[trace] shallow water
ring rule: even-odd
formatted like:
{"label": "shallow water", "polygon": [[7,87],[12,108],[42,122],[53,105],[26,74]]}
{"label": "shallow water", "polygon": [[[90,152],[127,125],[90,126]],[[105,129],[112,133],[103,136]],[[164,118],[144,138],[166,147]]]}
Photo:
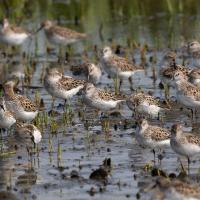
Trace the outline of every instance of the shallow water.
{"label": "shallow water", "polygon": [[[143,169],[147,163],[153,164],[153,155],[150,149],[143,149],[138,146],[134,138],[135,128],[135,122],[131,112],[125,104],[119,108],[120,115],[111,117],[109,132],[102,131],[102,122],[104,118],[98,116],[93,109],[87,107],[85,112],[80,95],[75,97],[70,101],[73,117],[67,120],[62,107],[63,101],[56,99],[54,110],[59,113],[53,117],[47,115],[48,123],[37,122],[43,133],[43,140],[38,146],[38,151],[30,159],[27,155],[26,149],[20,148],[16,153],[10,146],[9,140],[13,144],[15,140],[12,133],[8,136],[4,133],[1,141],[4,154],[0,157],[0,172],[1,176],[0,183],[1,190],[8,190],[16,195],[20,199],[39,199],[43,200],[68,199],[125,199],[130,198],[134,200],[144,179],[151,180],[150,172]],[[134,77],[133,83],[135,88],[141,88],[145,91],[152,91],[154,95],[160,98],[164,98],[163,90],[159,89],[158,85],[160,81],[158,76],[155,84],[152,78],[152,68],[161,66],[162,57],[169,47],[177,50],[178,55],[181,54],[179,47],[186,41],[198,38],[199,22],[198,3],[187,1],[178,5],[170,1],[163,1],[159,3],[144,1],[113,1],[109,0],[97,1],[88,0],[80,1],[46,1],[27,2],[23,1],[9,1],[10,8],[6,10],[6,5],[0,5],[2,17],[4,12],[11,21],[18,23],[30,30],[35,30],[43,19],[57,19],[60,24],[88,34],[89,38],[72,46],[70,59],[63,66],[66,75],[71,75],[70,66],[82,62],[82,55],[86,56],[93,61],[97,62],[94,45],[100,50],[104,45],[111,45],[115,49],[117,45],[122,45],[122,55],[134,59],[137,64],[141,64],[141,47],[145,45],[150,46],[145,54],[146,61],[145,72]],[[29,60],[24,59],[20,60],[21,65],[15,65],[10,64],[12,60],[19,60],[18,50],[10,50],[1,45],[1,52],[9,51],[10,57],[2,58],[0,67],[2,83],[11,71],[32,69],[31,85],[32,89],[25,89],[25,93],[33,99],[37,93],[45,102],[45,111],[41,111],[41,115],[50,112],[52,100],[44,88],[41,79],[42,75],[49,63],[57,61],[59,49],[47,43],[43,32],[39,32],[32,40],[23,45],[22,51],[28,52]],[[199,129],[199,118],[192,122],[189,116],[190,112],[186,109],[181,111],[174,101],[175,108],[161,121],[151,120],[153,124],[169,128],[175,122],[184,122],[189,129],[193,128],[197,133]],[[91,172],[99,168],[105,158],[111,158],[112,168],[106,184],[100,181],[94,181],[89,179]],[[168,173],[179,173],[181,169],[175,153],[167,148],[160,167]],[[114,92],[113,81],[104,73],[99,88],[107,87]],[[198,180],[199,168],[199,157],[191,165],[190,175]],[[122,91],[126,96],[131,94],[128,81],[124,81]],[[71,178],[72,169],[79,174],[79,178]],[[157,62],[153,63],[149,61],[152,56],[156,58]],[[169,92],[171,97],[175,96],[173,89]],[[46,47],[50,48],[48,56],[46,52]],[[91,187],[95,189],[95,194],[91,193]],[[187,161],[182,159],[184,165],[187,166]],[[178,57],[178,62],[182,64],[182,59]],[[188,31],[188,22],[191,26]]]}

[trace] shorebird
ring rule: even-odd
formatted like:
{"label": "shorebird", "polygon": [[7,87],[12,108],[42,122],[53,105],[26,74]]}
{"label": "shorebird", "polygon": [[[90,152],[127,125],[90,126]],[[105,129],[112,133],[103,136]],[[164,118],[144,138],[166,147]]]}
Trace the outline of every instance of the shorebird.
{"label": "shorebird", "polygon": [[25,77],[25,73],[23,64],[19,61],[14,61],[10,62],[8,66],[8,70],[6,78],[9,79],[16,78],[20,80],[21,81],[23,81]]}
{"label": "shorebird", "polygon": [[38,113],[38,111],[35,104],[29,99],[27,97],[20,95],[14,93],[14,87],[16,84],[15,80],[8,80],[3,86],[5,98],[5,102],[7,107],[14,115],[16,119],[23,121],[30,121],[34,119]]}
{"label": "shorebird", "polygon": [[52,21],[48,20],[45,21],[41,23],[41,27],[35,32],[37,32],[42,29],[44,29],[45,33],[46,36],[50,43],[54,44],[55,45],[68,45],[74,43],[78,41],[86,38],[86,34],[84,33],[80,33],[75,31],[68,28],[55,25]]}
{"label": "shorebird", "polygon": [[189,64],[190,65],[194,67],[200,67],[200,43],[197,41],[191,41],[193,42],[189,42],[187,46],[186,45],[188,55],[187,57]]}
{"label": "shorebird", "polygon": [[163,57],[160,63],[159,71],[163,69],[173,65],[176,64],[176,53],[173,51],[168,51],[170,52],[166,52]]}
{"label": "shorebird", "polygon": [[6,44],[13,45],[22,45],[30,36],[31,35],[20,27],[15,26],[10,24],[8,20],[9,19],[4,18],[2,23],[2,27],[0,29],[0,41]]}
{"label": "shorebird", "polygon": [[29,155],[30,151],[30,148],[35,147],[35,145],[39,143],[41,141],[42,137],[42,135],[40,131],[35,125],[26,123],[16,122],[15,131],[15,137],[18,145],[26,147]]}
{"label": "shorebird", "polygon": [[189,54],[192,54],[190,55],[196,57],[200,58],[200,43],[197,41],[193,41],[189,43],[188,44],[188,50]]}
{"label": "shorebird", "polygon": [[0,98],[0,128],[6,129],[11,127],[16,121],[16,120],[13,115],[7,108],[5,104],[5,102],[4,98]]}
{"label": "shorebird", "polygon": [[183,156],[187,157],[188,161],[188,171],[189,173],[190,158],[195,155],[200,153],[200,137],[197,135],[190,134],[188,133],[184,133],[180,124],[174,124],[171,129],[171,136],[170,143],[171,147],[174,151],[176,153]]}
{"label": "shorebird", "polygon": [[[155,197],[150,199],[155,200],[156,195],[157,197],[156,193],[158,194],[162,194],[159,196],[162,198],[157,198],[156,200],[199,200],[200,198],[200,189],[199,185],[192,183],[175,179],[169,180],[171,179],[167,178],[159,177],[148,186],[144,189],[147,193],[148,192],[153,189],[153,193],[154,196]],[[154,190],[157,189],[159,190]]]}
{"label": "shorebird", "polygon": [[171,87],[175,87],[175,83],[173,79],[173,77],[175,73],[180,71],[183,75],[184,78],[187,79],[188,79],[188,74],[189,74],[191,70],[187,68],[186,67],[181,65],[178,65],[175,63],[167,67],[162,69],[160,72],[161,80],[166,84]]}
{"label": "shorebird", "polygon": [[126,100],[122,97],[117,96],[107,91],[97,88],[91,83],[87,83],[84,88],[83,91],[83,97],[84,101],[88,106],[93,107],[99,110],[106,111],[111,110],[117,107],[118,104],[125,101]]}
{"label": "shorebird", "polygon": [[182,104],[191,109],[192,113],[192,119],[194,116],[196,108],[200,107],[200,88],[199,88],[186,80],[185,80],[184,76],[182,72],[179,71],[174,74],[174,78],[176,86],[176,88],[177,100]]}
{"label": "shorebird", "polygon": [[24,91],[25,74],[24,66],[20,61],[10,61],[12,62],[8,65],[8,69],[6,75],[6,80],[17,79],[21,82],[22,90]]}
{"label": "shorebird", "polygon": [[188,74],[189,74],[191,70],[188,68],[182,65],[178,65],[176,62],[176,54],[173,52],[168,52],[165,56],[164,55],[163,62],[160,68],[159,69],[159,74],[161,81],[159,85],[160,87],[165,89],[165,98],[168,99],[169,97],[170,91],[170,87],[175,87],[175,81],[173,80],[173,76],[175,72],[180,71],[182,72],[186,80],[187,78],[188,80]]}
{"label": "shorebird", "polygon": [[140,69],[128,61],[126,58],[120,57],[114,54],[113,53],[110,47],[105,47],[103,50],[103,55],[101,61],[102,65],[104,69],[108,74],[110,76],[113,78],[119,78],[120,80],[120,86],[121,88],[122,80],[124,79],[128,79],[130,83],[131,89],[132,90],[133,90],[132,83],[132,76],[133,76],[138,72],[144,71],[144,69]]}
{"label": "shorebird", "polygon": [[167,130],[167,129],[156,126],[149,125],[148,121],[146,119],[142,119],[137,122],[137,126],[136,130],[135,137],[138,143],[143,147],[149,147],[153,149],[154,159],[154,163],[155,161],[155,150],[156,148],[161,149],[165,147],[169,147],[170,145],[170,131]]}
{"label": "shorebird", "polygon": [[98,85],[96,84],[100,83],[102,73],[100,67],[97,65],[93,63],[87,62],[85,62],[79,65],[71,66],[70,70],[71,70],[74,76],[81,75],[83,75],[87,81],[93,83],[94,85]]}
{"label": "shorebird", "polygon": [[154,97],[150,95],[146,94],[142,93],[144,92],[140,92],[135,94],[134,94],[129,97],[128,98],[126,101],[129,108],[133,111],[145,116],[147,115],[154,118],[157,117],[159,118],[160,114],[164,114],[165,109],[170,109],[170,107],[168,103],[166,102],[165,104]]}
{"label": "shorebird", "polygon": [[95,85],[99,83],[101,78],[102,73],[100,68],[94,64],[93,63],[89,63],[88,66],[88,82],[90,82],[94,84]]}
{"label": "shorebird", "polygon": [[[82,89],[83,89],[84,85],[86,82],[83,80],[81,80],[75,79],[69,76],[65,76],[56,68],[47,68],[46,74],[44,80],[44,84],[45,88],[52,97],[64,99],[65,101],[71,98],[75,95]],[[54,99],[53,100],[54,102]]]}
{"label": "shorebird", "polygon": [[194,69],[189,73],[188,77],[190,78],[188,79],[189,81],[190,82],[198,87],[200,87],[200,69]]}

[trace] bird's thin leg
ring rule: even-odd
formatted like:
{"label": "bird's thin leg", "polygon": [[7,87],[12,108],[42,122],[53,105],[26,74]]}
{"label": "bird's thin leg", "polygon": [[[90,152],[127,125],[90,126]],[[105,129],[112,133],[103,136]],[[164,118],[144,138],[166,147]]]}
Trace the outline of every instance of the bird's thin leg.
{"label": "bird's thin leg", "polygon": [[194,107],[193,112],[193,114],[192,119],[195,120],[197,119],[197,111]]}
{"label": "bird's thin leg", "polygon": [[157,159],[158,157],[158,162],[160,166],[161,164],[161,159],[160,158],[161,154],[161,150],[159,148]]}
{"label": "bird's thin leg", "polygon": [[63,108],[64,112],[68,112],[66,111],[70,112],[71,110],[71,105],[68,99],[65,99],[64,102]]}
{"label": "bird's thin leg", "polygon": [[155,150],[154,149],[152,150],[154,157],[154,166],[156,162],[156,160]]}
{"label": "bird's thin leg", "polygon": [[185,169],[180,158],[179,157],[179,161],[181,166],[182,171],[185,172]]}
{"label": "bird's thin leg", "polygon": [[128,79],[130,84],[130,88],[132,92],[133,90],[134,92],[133,85],[132,77],[129,77]]}
{"label": "bird's thin leg", "polygon": [[188,176],[190,172],[190,164],[191,162],[189,157],[187,158],[188,160]]}
{"label": "bird's thin leg", "polygon": [[123,81],[124,80],[120,79],[119,87],[119,91],[121,91],[121,87],[123,83]]}
{"label": "bird's thin leg", "polygon": [[195,119],[197,119],[197,110],[195,108],[194,111]]}
{"label": "bird's thin leg", "polygon": [[132,116],[136,118],[139,118],[139,112],[138,114],[136,107],[135,109],[134,107]]}
{"label": "bird's thin leg", "polygon": [[160,112],[158,112],[157,120],[160,121]]}
{"label": "bird's thin leg", "polygon": [[68,45],[69,56],[71,54],[72,50],[72,46],[70,45]]}
{"label": "bird's thin leg", "polygon": [[[0,130],[0,140],[3,140],[2,129],[1,127]],[[1,152],[3,152],[3,144],[1,144]]]}
{"label": "bird's thin leg", "polygon": [[55,100],[55,99],[52,95],[52,111],[54,106]]}
{"label": "bird's thin leg", "polygon": [[163,153],[161,149],[159,148],[158,160],[161,167],[163,157]]}
{"label": "bird's thin leg", "polygon": [[63,46],[59,45],[59,50],[58,63],[62,63],[62,47]]}
{"label": "bird's thin leg", "polygon": [[63,110],[65,113],[66,109],[66,105],[68,104],[66,98],[64,101]]}
{"label": "bird's thin leg", "polygon": [[28,162],[30,158],[30,151],[28,147],[26,147],[26,148],[28,155]]}
{"label": "bird's thin leg", "polygon": [[191,108],[191,120],[193,121],[195,119],[194,114],[195,116],[193,108]]}
{"label": "bird's thin leg", "polygon": [[22,87],[22,91],[24,95],[24,78],[21,78]]}

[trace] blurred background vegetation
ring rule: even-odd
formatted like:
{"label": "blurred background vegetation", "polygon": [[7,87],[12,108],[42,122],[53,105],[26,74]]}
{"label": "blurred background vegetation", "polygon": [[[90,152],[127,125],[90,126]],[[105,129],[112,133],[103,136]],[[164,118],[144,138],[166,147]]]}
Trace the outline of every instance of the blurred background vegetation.
{"label": "blurred background vegetation", "polygon": [[6,17],[10,19],[13,23],[20,24],[31,30],[36,29],[41,21],[45,19],[50,19],[55,20],[63,26],[67,26],[76,30],[86,32],[90,35],[89,39],[89,43],[94,44],[100,44],[104,45],[113,42],[121,44],[128,44],[132,42],[148,43],[157,47],[167,47],[178,48],[183,42],[194,39],[199,39],[200,23],[200,2],[197,0],[0,0],[0,18]]}

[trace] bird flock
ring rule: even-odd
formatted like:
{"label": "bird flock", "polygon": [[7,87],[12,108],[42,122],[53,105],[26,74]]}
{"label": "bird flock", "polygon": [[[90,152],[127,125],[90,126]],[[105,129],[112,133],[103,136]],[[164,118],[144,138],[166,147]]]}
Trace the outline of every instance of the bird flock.
{"label": "bird flock", "polygon": [[[110,111],[116,109],[120,106],[126,104],[133,113],[133,117],[136,127],[135,134],[135,138],[139,145],[143,147],[150,147],[154,154],[154,162],[157,148],[160,151],[167,147],[171,147],[173,151],[179,155],[187,158],[188,162],[188,172],[192,156],[200,153],[200,136],[190,133],[185,133],[182,122],[173,124],[170,130],[159,126],[151,125],[150,119],[160,119],[161,116],[167,115],[167,111],[173,110],[173,105],[171,105],[169,99],[162,101],[146,92],[136,91],[132,79],[139,73],[144,73],[144,68],[136,65],[125,58],[115,54],[109,46],[103,48],[99,65],[87,61],[86,67],[87,71],[87,79],[83,80],[77,79],[70,76],[65,76],[63,72],[57,67],[47,67],[44,79],[44,87],[51,97],[53,105],[56,98],[64,100],[64,104],[74,96],[80,93],[83,101],[88,107],[92,107],[99,111],[99,110],[106,114]],[[14,124],[16,133],[22,140],[32,142],[36,144],[40,142],[42,138],[42,134],[36,126],[31,123],[39,112],[38,108],[35,103],[25,96],[15,92],[15,88],[21,79],[14,77],[7,79],[3,85],[3,96],[0,100],[0,127],[4,129],[10,129]],[[191,120],[197,120],[197,112],[200,106],[200,70],[198,62],[192,62],[191,66],[180,65],[176,63],[176,54],[173,52],[169,52],[163,58],[166,62],[158,71],[158,75],[161,80],[160,84],[165,88],[174,88],[176,93],[177,101],[182,107],[191,109]],[[64,47],[71,44],[87,38],[86,33],[79,33],[73,30],[59,26],[48,20],[44,21],[38,29],[33,33],[29,33],[21,28],[10,24],[8,19],[3,19],[0,31],[0,42],[11,46],[20,45],[43,29],[46,37],[51,44]],[[109,77],[119,81],[119,90],[118,94],[99,88],[98,85],[101,81],[102,71],[106,72]],[[200,58],[200,42],[194,41],[186,45],[183,49],[186,49],[189,55],[189,59],[193,60]],[[124,79],[130,82],[130,91],[133,93],[129,96],[122,93]],[[166,184],[159,180],[159,185],[165,188]]]}

